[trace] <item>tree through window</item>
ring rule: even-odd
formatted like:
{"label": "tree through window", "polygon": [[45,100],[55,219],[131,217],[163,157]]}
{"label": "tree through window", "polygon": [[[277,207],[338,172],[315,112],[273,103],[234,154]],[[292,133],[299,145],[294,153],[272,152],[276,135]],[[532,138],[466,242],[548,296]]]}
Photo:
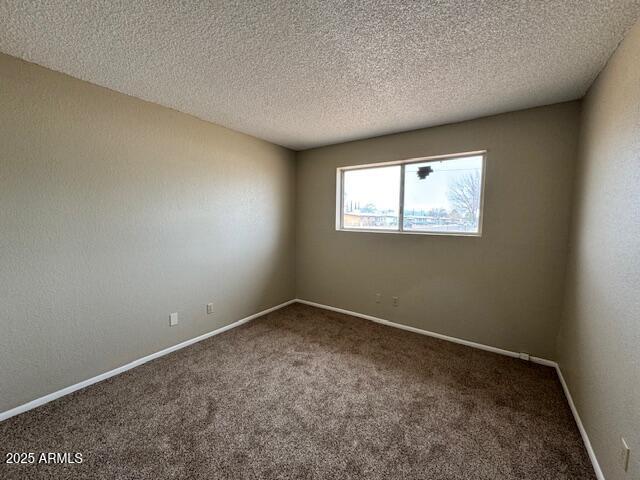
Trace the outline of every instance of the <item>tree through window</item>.
{"label": "tree through window", "polygon": [[481,233],[482,196],[485,156],[484,152],[475,154],[387,163],[361,167],[345,167],[338,170],[339,190],[340,191],[337,227],[344,230],[357,230],[474,235]]}

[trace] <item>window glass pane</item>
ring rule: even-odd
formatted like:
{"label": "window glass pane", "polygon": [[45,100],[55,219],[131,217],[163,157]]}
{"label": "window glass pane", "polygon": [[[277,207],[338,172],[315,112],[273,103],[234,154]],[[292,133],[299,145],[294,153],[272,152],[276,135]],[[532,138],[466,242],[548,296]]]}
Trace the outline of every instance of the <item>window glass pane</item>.
{"label": "window glass pane", "polygon": [[398,230],[399,214],[400,176],[401,168],[398,164],[393,166],[351,170],[343,171],[343,227],[350,229],[367,229]]}
{"label": "window glass pane", "polygon": [[404,194],[404,210],[403,229],[407,231],[441,232],[452,233],[478,233],[479,229],[480,203],[481,197],[483,156],[470,157],[405,165]]}

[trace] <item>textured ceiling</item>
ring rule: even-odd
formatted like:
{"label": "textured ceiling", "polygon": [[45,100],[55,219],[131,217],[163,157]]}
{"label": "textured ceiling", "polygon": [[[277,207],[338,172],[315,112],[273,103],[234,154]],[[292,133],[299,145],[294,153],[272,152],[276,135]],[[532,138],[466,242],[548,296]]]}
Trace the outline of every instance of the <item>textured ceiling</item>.
{"label": "textured ceiling", "polygon": [[640,0],[558,0],[322,1],[187,1],[146,0],[142,1],[0,0],[0,51],[136,97],[155,102],[296,150],[574,99],[582,97],[628,28],[640,15]]}

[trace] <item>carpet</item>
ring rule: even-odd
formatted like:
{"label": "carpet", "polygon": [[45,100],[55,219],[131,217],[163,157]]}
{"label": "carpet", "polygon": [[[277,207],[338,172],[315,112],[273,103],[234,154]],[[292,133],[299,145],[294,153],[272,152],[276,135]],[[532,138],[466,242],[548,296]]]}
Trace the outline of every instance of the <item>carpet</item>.
{"label": "carpet", "polygon": [[[431,479],[435,480],[558,479],[595,479],[593,470],[554,369],[295,303],[280,310],[0,423],[1,478],[6,479],[320,479]],[[47,463],[5,465],[6,452],[57,452],[82,453],[82,463],[69,464]]]}

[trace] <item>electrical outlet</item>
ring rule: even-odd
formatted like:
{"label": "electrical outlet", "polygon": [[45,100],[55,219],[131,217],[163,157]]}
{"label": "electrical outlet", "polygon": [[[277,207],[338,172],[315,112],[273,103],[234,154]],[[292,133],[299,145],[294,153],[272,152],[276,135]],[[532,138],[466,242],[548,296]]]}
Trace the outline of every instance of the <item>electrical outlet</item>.
{"label": "electrical outlet", "polygon": [[621,442],[622,444],[620,452],[620,463],[623,468],[624,472],[628,471],[629,465],[630,453],[630,449],[625,439],[621,437]]}
{"label": "electrical outlet", "polygon": [[395,296],[393,296],[392,299],[392,304],[394,307],[398,307],[399,305],[399,297]]}
{"label": "electrical outlet", "polygon": [[178,324],[178,314],[177,312],[175,313],[171,313],[170,316],[170,326],[174,326]]}
{"label": "electrical outlet", "polygon": [[375,296],[375,303],[381,303],[381,295],[380,293],[376,293]]}
{"label": "electrical outlet", "polygon": [[208,303],[206,307],[206,310],[207,314],[212,314],[213,312],[213,303]]}

